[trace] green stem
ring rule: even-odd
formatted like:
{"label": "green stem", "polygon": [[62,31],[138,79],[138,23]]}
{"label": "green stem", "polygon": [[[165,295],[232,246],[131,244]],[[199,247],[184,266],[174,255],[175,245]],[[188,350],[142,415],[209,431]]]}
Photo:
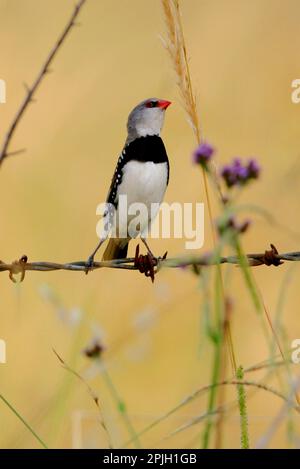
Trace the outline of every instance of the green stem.
{"label": "green stem", "polygon": [[264,320],[263,314],[263,307],[262,302],[254,282],[248,261],[244,253],[238,237],[234,238],[234,244],[239,261],[240,267],[241,267],[245,282],[248,289],[254,305],[256,311],[261,321],[262,328],[264,332],[266,340],[271,350],[272,342],[271,342],[267,326]]}
{"label": "green stem", "polygon": [[[240,420],[241,442],[241,449],[249,449],[248,421],[247,410],[245,389],[243,384],[237,384],[238,400],[239,409],[240,415]],[[238,380],[244,380],[244,372],[242,367],[240,366],[237,371],[236,375]]]}
{"label": "green stem", "polygon": [[135,444],[136,448],[142,448],[137,434],[128,415],[126,408],[125,402],[121,398],[108,372],[104,364],[102,372],[103,377],[117,406],[118,411],[122,417],[127,428],[129,434],[133,443]]}
{"label": "green stem", "polygon": [[[216,272],[215,304],[216,319],[215,330],[215,336],[213,340],[214,346],[214,356],[213,365],[212,376],[211,380],[212,386],[210,390],[207,411],[207,415],[213,414],[215,407],[216,399],[218,390],[216,384],[218,382],[220,373],[222,353],[223,333],[222,322],[223,324],[223,304],[221,279],[218,270]],[[213,418],[209,417],[206,424],[203,435],[203,439],[202,446],[205,450],[209,447],[209,443],[211,434],[212,426],[212,419]]]}
{"label": "green stem", "polygon": [[48,449],[46,445],[43,441],[32,428],[26,421],[19,413],[7,400],[2,394],[0,394],[0,398],[16,416],[24,425],[30,432],[38,441],[43,447],[44,449]]}
{"label": "green stem", "polygon": [[[213,414],[214,409],[217,395],[217,391],[218,389],[215,385],[218,381],[220,369],[221,353],[221,346],[219,345],[215,347],[214,358],[212,378],[212,382],[213,386],[212,386],[209,394],[209,398],[207,414],[209,415]],[[209,443],[212,427],[212,420],[209,416],[204,432],[203,437],[203,449],[208,449]],[[220,343],[221,345],[221,340]]]}

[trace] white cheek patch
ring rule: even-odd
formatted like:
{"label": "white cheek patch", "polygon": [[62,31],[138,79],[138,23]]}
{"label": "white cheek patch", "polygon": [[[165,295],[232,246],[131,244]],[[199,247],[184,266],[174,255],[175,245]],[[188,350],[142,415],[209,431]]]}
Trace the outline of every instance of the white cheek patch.
{"label": "white cheek patch", "polygon": [[141,137],[149,135],[159,135],[161,131],[163,125],[164,119],[164,112],[159,108],[150,108],[143,111],[140,115],[136,122],[136,129],[137,135]]}

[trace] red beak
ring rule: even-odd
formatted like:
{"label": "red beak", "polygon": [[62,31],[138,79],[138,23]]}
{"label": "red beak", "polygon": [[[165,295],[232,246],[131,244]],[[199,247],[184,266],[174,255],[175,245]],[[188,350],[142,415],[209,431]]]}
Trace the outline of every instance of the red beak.
{"label": "red beak", "polygon": [[167,109],[167,108],[171,103],[170,101],[164,100],[159,100],[158,103],[158,107],[162,109]]}

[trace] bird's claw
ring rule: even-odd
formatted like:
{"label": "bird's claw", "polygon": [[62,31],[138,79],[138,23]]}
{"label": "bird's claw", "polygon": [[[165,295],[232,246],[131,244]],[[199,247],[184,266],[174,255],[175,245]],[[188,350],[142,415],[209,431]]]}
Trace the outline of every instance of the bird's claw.
{"label": "bird's claw", "polygon": [[139,254],[139,245],[137,245],[135,255],[134,265],[141,273],[145,274],[146,277],[150,277],[153,284],[154,280],[154,277],[158,270],[154,268],[159,264],[159,260],[164,260],[167,256],[167,252],[161,257],[157,258],[150,252],[149,252],[145,255]]}

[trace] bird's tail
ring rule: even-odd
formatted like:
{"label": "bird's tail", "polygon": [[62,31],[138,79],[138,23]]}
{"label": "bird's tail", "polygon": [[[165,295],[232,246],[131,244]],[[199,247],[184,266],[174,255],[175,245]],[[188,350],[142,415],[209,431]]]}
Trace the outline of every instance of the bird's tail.
{"label": "bird's tail", "polygon": [[122,259],[127,257],[128,245],[128,241],[126,240],[121,240],[113,238],[110,238],[110,239],[106,248],[103,255],[102,260]]}

